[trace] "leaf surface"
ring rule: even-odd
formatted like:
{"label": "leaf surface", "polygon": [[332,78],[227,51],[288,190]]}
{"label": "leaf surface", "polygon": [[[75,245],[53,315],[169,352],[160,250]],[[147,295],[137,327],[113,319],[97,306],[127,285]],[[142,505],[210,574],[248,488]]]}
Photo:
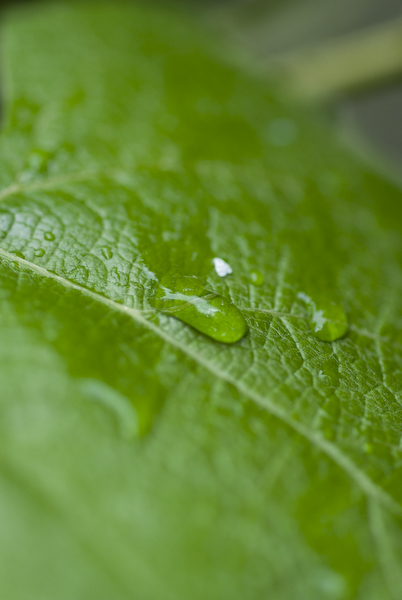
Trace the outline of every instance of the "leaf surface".
{"label": "leaf surface", "polygon": [[[10,600],[229,599],[396,599],[401,597],[402,489],[400,481],[402,408],[401,255],[402,191],[349,154],[321,118],[278,96],[273,86],[232,65],[197,26],[164,9],[128,4],[54,4],[12,13],[3,27],[3,80],[4,120],[0,146],[0,379],[3,387],[0,397],[0,578],[3,596]],[[234,345],[220,344],[173,317],[154,311],[158,283],[166,276],[196,277],[212,292],[232,302],[247,320],[250,333]],[[307,298],[319,309],[334,304],[345,309],[350,326],[346,336],[329,344],[314,337]],[[227,262],[234,273],[220,278],[212,266],[216,256]],[[250,272],[262,274],[263,285],[250,284]]]}

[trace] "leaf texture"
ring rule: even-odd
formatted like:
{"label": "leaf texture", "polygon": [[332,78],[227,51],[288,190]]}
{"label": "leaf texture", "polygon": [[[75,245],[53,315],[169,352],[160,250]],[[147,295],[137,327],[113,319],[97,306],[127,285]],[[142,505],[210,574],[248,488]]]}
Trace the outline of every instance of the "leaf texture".
{"label": "leaf texture", "polygon": [[[401,444],[402,407],[401,190],[349,154],[323,120],[278,95],[274,87],[235,65],[196,25],[165,9],[131,3],[56,3],[12,12],[3,25],[2,58],[4,113],[0,150],[0,384],[0,576],[2,596],[10,600],[229,599],[396,600],[402,596],[402,527]],[[231,300],[248,321],[249,334],[235,345],[219,344],[172,317],[154,312],[152,298],[164,275],[197,276],[211,291]],[[341,303],[351,325],[345,337],[330,344],[314,338],[304,295],[320,304]],[[213,269],[214,256],[226,260],[234,273],[222,279]],[[256,269],[265,277],[262,287],[250,285],[250,271]]]}

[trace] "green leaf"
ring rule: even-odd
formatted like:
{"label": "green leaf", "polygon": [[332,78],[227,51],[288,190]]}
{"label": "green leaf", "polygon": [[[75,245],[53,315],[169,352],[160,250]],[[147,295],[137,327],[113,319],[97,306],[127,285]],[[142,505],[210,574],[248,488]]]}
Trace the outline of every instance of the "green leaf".
{"label": "green leaf", "polygon": [[[319,600],[398,600],[402,594],[402,487],[401,483],[402,367],[402,192],[342,148],[331,129],[320,118],[280,97],[273,88],[236,66],[192,23],[164,9],[131,4],[56,4],[14,11],[3,26],[2,40],[4,119],[0,148],[0,382],[0,594],[8,600],[232,599]],[[159,285],[173,277],[195,277],[200,286],[248,321],[249,333],[235,344],[220,343],[170,314],[157,311]],[[221,278],[214,269],[213,257],[225,260],[234,273]]]}

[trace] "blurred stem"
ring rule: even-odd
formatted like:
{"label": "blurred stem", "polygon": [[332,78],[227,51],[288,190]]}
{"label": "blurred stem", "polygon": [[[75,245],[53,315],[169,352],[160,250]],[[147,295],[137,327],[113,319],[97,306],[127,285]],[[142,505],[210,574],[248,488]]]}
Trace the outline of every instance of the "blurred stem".
{"label": "blurred stem", "polygon": [[402,76],[402,19],[398,19],[357,33],[323,43],[305,50],[300,50],[275,58],[286,88],[293,94],[304,99],[314,101],[326,100],[343,93],[357,92],[363,88],[379,86]]}

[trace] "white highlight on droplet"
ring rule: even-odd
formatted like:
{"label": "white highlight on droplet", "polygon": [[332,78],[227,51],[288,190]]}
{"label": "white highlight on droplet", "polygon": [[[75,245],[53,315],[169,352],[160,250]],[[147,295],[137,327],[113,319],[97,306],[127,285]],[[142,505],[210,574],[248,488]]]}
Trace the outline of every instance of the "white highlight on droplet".
{"label": "white highlight on droplet", "polygon": [[232,269],[228,263],[222,259],[217,257],[216,256],[213,260],[214,265],[216,272],[220,277],[224,277],[233,273]]}

